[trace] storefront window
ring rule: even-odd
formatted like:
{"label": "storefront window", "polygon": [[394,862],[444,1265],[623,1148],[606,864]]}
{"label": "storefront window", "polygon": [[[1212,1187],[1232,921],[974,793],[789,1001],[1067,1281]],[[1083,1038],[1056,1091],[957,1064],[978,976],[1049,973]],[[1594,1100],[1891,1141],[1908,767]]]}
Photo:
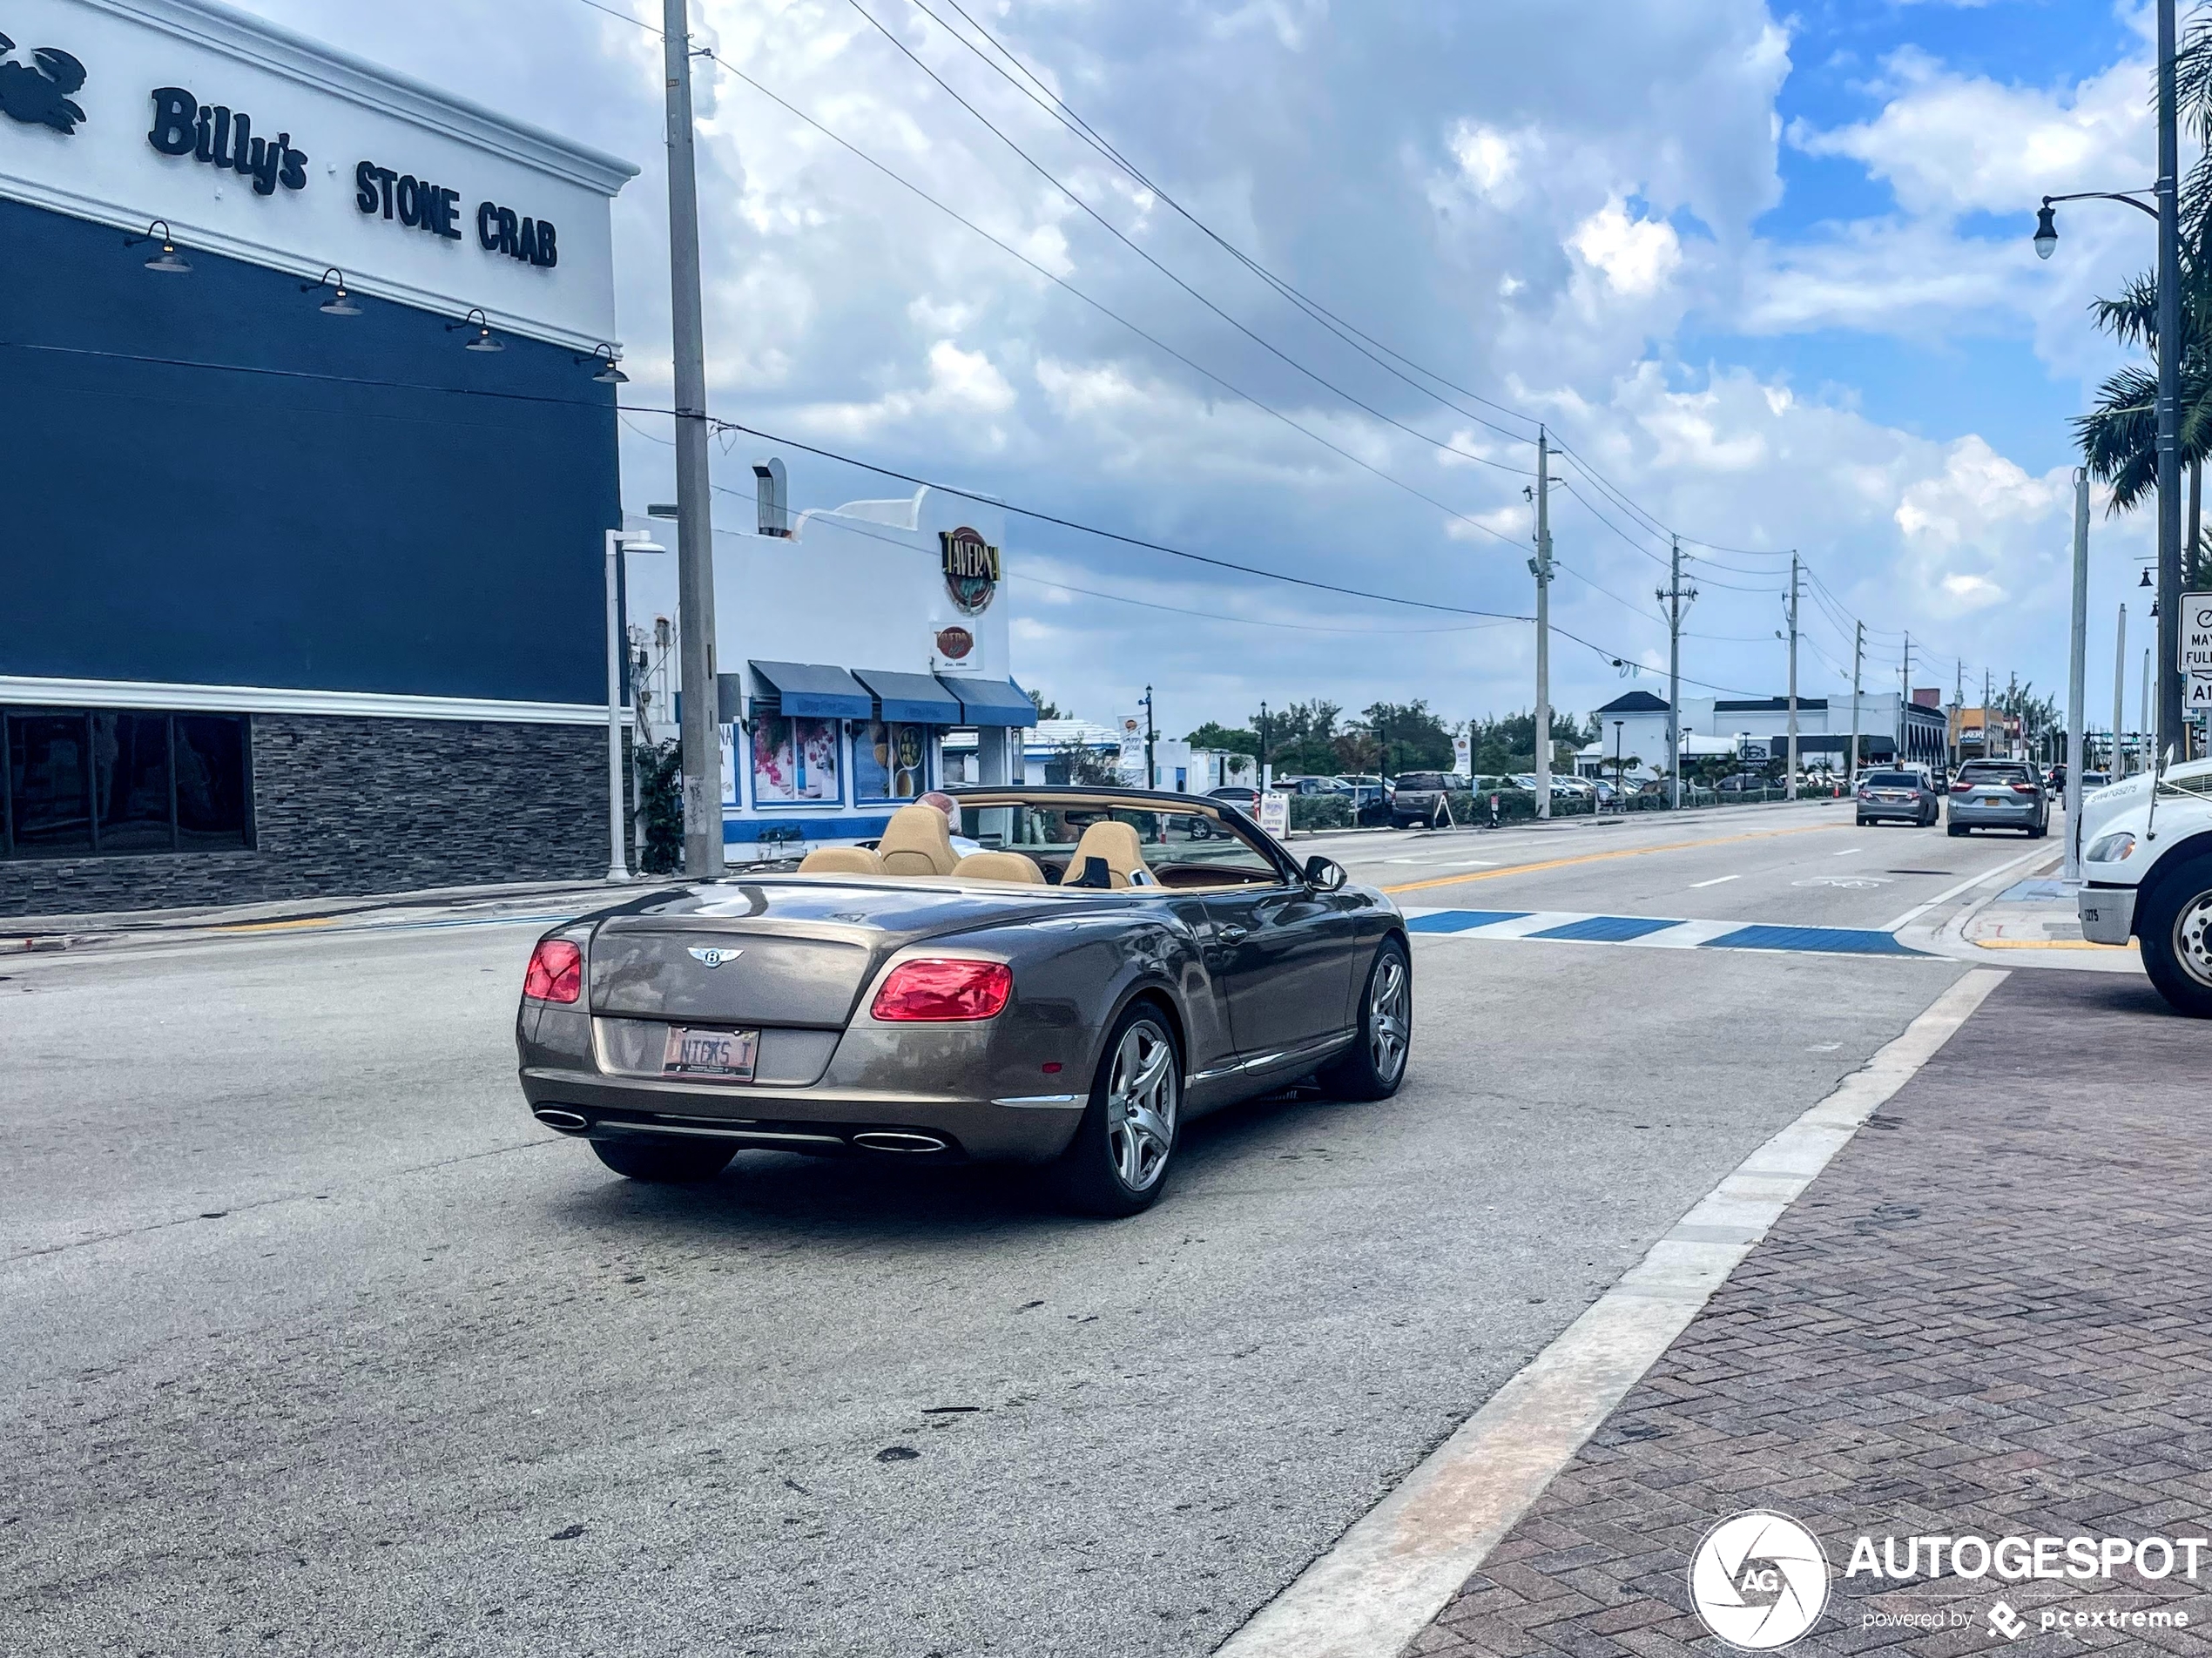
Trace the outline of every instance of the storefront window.
{"label": "storefront window", "polygon": [[918,725],[878,721],[856,725],[853,761],[856,799],[866,801],[916,799],[927,788],[927,728]]}
{"label": "storefront window", "polygon": [[249,849],[253,846],[247,721],[244,716],[73,711],[11,713],[0,719],[0,857],[52,857]]}
{"label": "storefront window", "polygon": [[756,717],[751,734],[754,805],[758,806],[785,804],[839,804],[843,800],[839,759],[840,722],[834,719],[774,715]]}

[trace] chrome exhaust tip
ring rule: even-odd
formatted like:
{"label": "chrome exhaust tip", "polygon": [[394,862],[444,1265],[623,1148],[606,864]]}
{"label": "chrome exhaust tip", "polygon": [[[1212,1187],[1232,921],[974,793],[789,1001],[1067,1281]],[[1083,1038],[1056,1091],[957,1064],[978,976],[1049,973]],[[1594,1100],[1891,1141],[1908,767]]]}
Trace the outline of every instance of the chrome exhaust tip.
{"label": "chrome exhaust tip", "polygon": [[902,1154],[925,1154],[943,1151],[948,1149],[948,1142],[932,1135],[901,1131],[864,1131],[852,1136],[852,1144],[861,1149]]}
{"label": "chrome exhaust tip", "polygon": [[534,1112],[536,1119],[549,1127],[565,1132],[576,1132],[589,1128],[589,1120],[579,1113],[563,1109],[547,1107],[536,1109]]}

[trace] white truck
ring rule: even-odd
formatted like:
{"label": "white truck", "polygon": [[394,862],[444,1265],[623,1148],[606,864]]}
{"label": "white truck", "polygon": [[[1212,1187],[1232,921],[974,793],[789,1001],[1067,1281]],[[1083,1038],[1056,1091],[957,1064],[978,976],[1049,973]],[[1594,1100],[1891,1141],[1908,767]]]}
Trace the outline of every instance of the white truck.
{"label": "white truck", "polygon": [[2134,937],[2148,974],[2173,1008],[2192,1016],[2212,1019],[2212,759],[2168,765],[2159,775],[2143,773],[2097,791],[2083,800],[2080,834],[2084,879],[2078,902],[2084,936],[2093,942],[2123,945]]}

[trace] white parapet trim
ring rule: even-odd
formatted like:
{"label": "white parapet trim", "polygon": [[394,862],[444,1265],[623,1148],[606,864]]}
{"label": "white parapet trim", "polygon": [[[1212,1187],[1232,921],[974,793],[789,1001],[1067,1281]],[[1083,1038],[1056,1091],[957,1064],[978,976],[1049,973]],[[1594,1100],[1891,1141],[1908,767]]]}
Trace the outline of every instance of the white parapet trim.
{"label": "white parapet trim", "polygon": [[392,718],[519,724],[605,725],[607,706],[312,689],[194,684],[0,675],[0,704],[218,712],[283,713],[345,718]]}

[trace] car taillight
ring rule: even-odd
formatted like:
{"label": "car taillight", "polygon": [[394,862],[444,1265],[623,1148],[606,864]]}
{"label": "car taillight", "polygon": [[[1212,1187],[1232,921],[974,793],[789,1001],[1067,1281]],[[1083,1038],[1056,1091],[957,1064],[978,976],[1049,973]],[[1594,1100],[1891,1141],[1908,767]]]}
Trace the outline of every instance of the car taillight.
{"label": "car taillight", "polygon": [[2035,792],[2038,785],[2030,782],[2015,780],[2009,785],[2014,792],[2029,794]]}
{"label": "car taillight", "polygon": [[1003,1009],[1010,995],[1013,973],[1005,963],[965,959],[910,960],[894,968],[876,995],[870,1009],[873,1019],[888,1021],[978,1021],[992,1018]]}
{"label": "car taillight", "polygon": [[1953,781],[1949,786],[1951,793],[1963,793],[1970,792],[1971,785],[1964,780]]}
{"label": "car taillight", "polygon": [[563,938],[542,940],[536,947],[526,971],[523,995],[529,999],[556,1003],[576,1003],[581,995],[582,956],[578,945]]}

